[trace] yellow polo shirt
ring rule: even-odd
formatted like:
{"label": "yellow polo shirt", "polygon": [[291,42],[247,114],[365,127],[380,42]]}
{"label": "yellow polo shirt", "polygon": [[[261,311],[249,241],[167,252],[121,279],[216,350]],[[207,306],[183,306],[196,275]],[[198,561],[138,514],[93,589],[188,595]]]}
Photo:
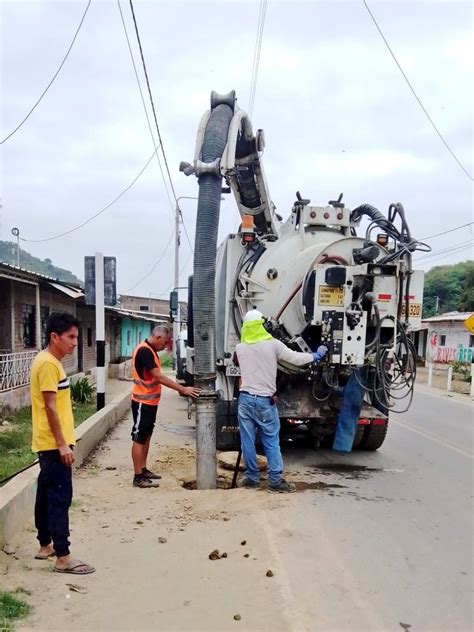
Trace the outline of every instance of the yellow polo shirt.
{"label": "yellow polo shirt", "polygon": [[74,425],[69,380],[60,361],[49,352],[45,350],[37,354],[32,364],[31,370],[30,387],[32,410],[32,451],[40,451],[57,449],[56,441],[51,431],[46,413],[43,392],[57,392],[56,407],[64,439],[68,445],[75,445]]}

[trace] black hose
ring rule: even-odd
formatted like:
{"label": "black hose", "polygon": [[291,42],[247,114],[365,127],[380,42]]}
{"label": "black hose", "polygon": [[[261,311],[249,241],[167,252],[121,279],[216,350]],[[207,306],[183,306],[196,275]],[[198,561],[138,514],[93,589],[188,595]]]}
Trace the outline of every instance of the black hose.
{"label": "black hose", "polygon": [[[193,292],[193,304],[196,384],[203,388],[212,388],[215,377],[215,304],[216,249],[219,220],[222,179],[221,174],[205,173],[199,177],[199,192],[195,244]],[[233,110],[229,105],[221,104],[214,108],[207,123],[201,153],[201,162],[210,163],[221,157],[226,146],[229,126],[233,115]]]}

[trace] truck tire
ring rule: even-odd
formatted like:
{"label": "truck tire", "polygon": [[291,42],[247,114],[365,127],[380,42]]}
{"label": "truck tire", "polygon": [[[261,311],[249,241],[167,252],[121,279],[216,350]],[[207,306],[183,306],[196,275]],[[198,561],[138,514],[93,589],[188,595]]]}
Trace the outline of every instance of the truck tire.
{"label": "truck tire", "polygon": [[360,444],[360,448],[365,450],[372,451],[379,449],[382,445],[385,439],[387,433],[388,427],[388,420],[382,425],[375,425],[371,424],[365,427],[365,428],[362,440]]}
{"label": "truck tire", "polygon": [[362,425],[358,425],[355,433],[352,448],[352,450],[360,448],[362,443],[366,426]]}

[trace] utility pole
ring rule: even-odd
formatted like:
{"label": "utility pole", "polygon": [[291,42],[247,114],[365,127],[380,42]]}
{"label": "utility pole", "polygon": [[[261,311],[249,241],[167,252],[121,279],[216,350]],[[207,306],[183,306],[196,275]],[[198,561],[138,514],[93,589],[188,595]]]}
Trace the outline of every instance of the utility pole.
{"label": "utility pole", "polygon": [[436,296],[435,315],[436,313],[436,316],[439,312],[439,296]]}
{"label": "utility pole", "polygon": [[174,269],[174,290],[178,291],[178,309],[177,314],[173,321],[173,368],[177,368],[177,355],[176,351],[177,347],[177,341],[180,329],[180,317],[179,291],[178,289],[180,285],[179,280],[179,255],[180,239],[181,235],[180,230],[180,225],[182,221],[182,216],[179,204],[179,200],[186,199],[198,200],[198,198],[194,196],[180,196],[176,198],[175,219],[175,246]]}
{"label": "utility pole", "polygon": [[97,389],[97,410],[101,410],[105,405],[105,318],[104,295],[104,260],[103,253],[95,253],[95,301],[96,323],[96,343],[97,369],[96,381]]}
{"label": "utility pole", "polygon": [[12,236],[13,235],[17,238],[16,255],[16,266],[20,268],[20,251],[19,242],[20,236],[19,238],[20,233],[19,228],[15,227],[11,229]]}

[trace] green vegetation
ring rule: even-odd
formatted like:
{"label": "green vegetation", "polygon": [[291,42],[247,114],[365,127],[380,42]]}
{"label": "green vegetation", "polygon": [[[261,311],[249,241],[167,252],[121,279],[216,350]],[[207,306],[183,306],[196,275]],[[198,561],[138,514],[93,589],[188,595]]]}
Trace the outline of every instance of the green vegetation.
{"label": "green vegetation", "polygon": [[22,618],[28,615],[31,610],[30,605],[15,596],[16,593],[24,593],[29,594],[29,591],[20,588],[13,592],[0,591],[0,632],[11,632],[13,629],[13,624],[15,620]]}
{"label": "green vegetation", "polygon": [[[51,260],[47,258],[43,260],[33,256],[20,248],[20,253],[19,262],[21,267],[34,272],[55,278],[56,279],[68,283],[83,285],[83,282],[68,270],[57,267],[53,265]],[[12,242],[0,241],[0,261],[16,266],[16,244]]]}
{"label": "green vegetation", "polygon": [[423,319],[435,315],[437,296],[439,304],[438,314],[454,311],[466,312],[474,311],[474,261],[467,261],[453,265],[437,266],[428,271],[425,276],[423,307]]}
{"label": "green vegetation", "polygon": [[171,353],[162,353],[164,354],[160,354],[160,364],[161,368],[172,368],[173,362]]}
{"label": "green vegetation", "polygon": [[453,373],[455,378],[459,378],[462,382],[471,382],[471,364],[467,362],[454,361],[449,364],[453,367]]}
{"label": "green vegetation", "polygon": [[85,403],[89,403],[92,401],[94,394],[94,388],[86,377],[81,378],[71,383],[71,396],[74,402],[85,404]]}
{"label": "green vegetation", "polygon": [[[12,426],[0,426],[0,481],[10,476],[20,469],[32,463],[36,460],[36,454],[31,451],[31,436],[32,432],[31,417],[31,407],[25,407],[18,410],[7,413],[3,413],[0,418],[1,422],[6,421]],[[94,401],[86,403],[74,403],[73,406],[75,425],[76,427],[93,414],[96,410],[96,403]]]}

